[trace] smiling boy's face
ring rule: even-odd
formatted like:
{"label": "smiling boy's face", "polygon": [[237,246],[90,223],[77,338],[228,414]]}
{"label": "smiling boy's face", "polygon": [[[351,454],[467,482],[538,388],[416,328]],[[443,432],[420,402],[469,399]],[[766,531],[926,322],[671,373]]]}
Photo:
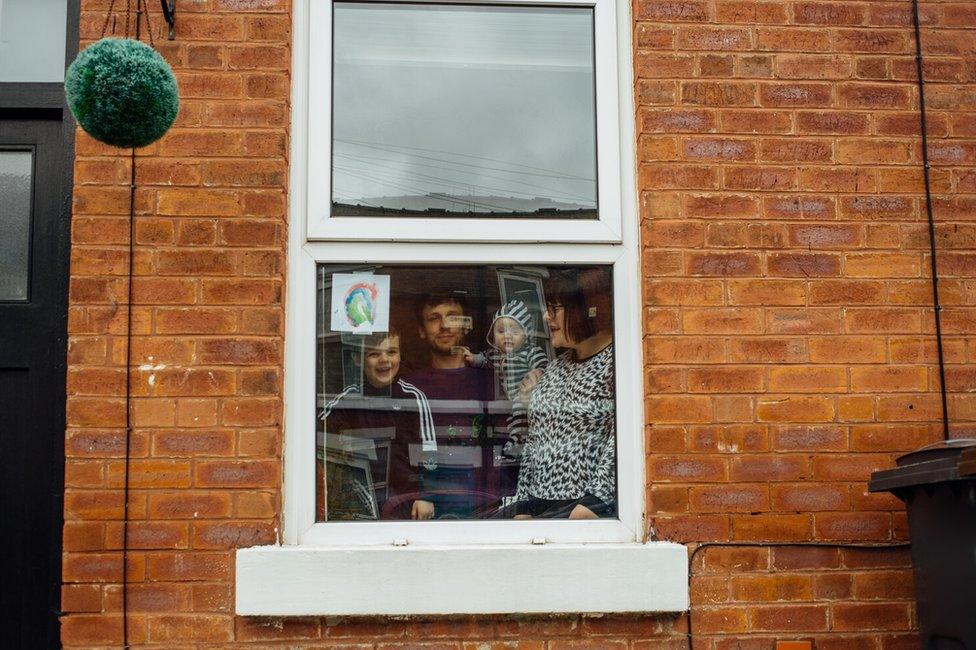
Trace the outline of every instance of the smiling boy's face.
{"label": "smiling boy's face", "polygon": [[364,376],[371,386],[378,388],[386,387],[392,384],[398,373],[400,365],[400,353],[399,336],[389,336],[381,341],[378,345],[365,348],[364,357]]}

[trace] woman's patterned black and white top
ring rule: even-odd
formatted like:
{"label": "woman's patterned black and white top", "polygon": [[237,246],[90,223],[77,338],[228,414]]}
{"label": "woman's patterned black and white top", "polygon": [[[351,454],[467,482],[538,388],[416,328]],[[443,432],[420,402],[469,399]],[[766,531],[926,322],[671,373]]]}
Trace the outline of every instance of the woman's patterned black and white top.
{"label": "woman's patterned black and white top", "polygon": [[554,500],[580,499],[591,495],[608,504],[615,502],[615,417],[613,344],[583,361],[576,361],[572,351],[564,353],[550,363],[533,391],[528,408],[529,431],[518,479],[516,500],[521,501],[532,497]]}

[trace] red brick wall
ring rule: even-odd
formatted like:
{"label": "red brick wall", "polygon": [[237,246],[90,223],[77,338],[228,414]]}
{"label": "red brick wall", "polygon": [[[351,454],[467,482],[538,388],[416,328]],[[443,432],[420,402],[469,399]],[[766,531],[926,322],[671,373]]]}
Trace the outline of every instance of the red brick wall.
{"label": "red brick wall", "polygon": [[[906,520],[901,503],[889,496],[866,494],[870,471],[890,466],[895,456],[941,438],[939,399],[910,2],[778,2],[743,0],[641,2],[637,8],[637,83],[641,201],[647,305],[649,510],[659,537],[681,541],[886,542],[906,539]],[[749,633],[749,647],[771,647],[770,638],[814,637],[822,647],[915,647],[911,579],[906,552],[777,548],[706,550],[694,567],[694,629],[720,648],[743,647],[734,638]],[[953,434],[970,435],[975,417],[972,333],[976,330],[975,256],[976,178],[976,59],[976,15],[972,4],[925,1],[921,5],[934,196]]]}
{"label": "red brick wall", "polygon": [[[649,0],[635,5],[639,162],[646,298],[649,512],[659,537],[687,542],[780,540],[890,541],[905,538],[905,521],[898,501],[864,493],[866,476],[901,452],[938,438],[939,410],[908,2],[790,2],[774,0]],[[129,634],[135,645],[208,647],[249,643],[354,648],[683,648],[684,617],[459,618],[412,621],[254,620],[233,617],[233,548],[274,541],[280,513],[281,391],[290,7],[287,0],[181,0],[176,42],[163,39],[158,8],[150,3],[156,43],[178,74],[182,98],[180,121],[164,140],[139,152],[133,330]],[[77,144],[70,309],[63,640],[67,647],[117,646],[121,639],[120,602],[129,159],[127,153],[100,146],[82,134]],[[694,627],[702,648],[769,648],[771,638],[816,637],[820,648],[912,647],[914,624],[905,552],[709,548],[695,558]],[[956,435],[971,431],[976,415],[973,374],[976,288],[976,57],[972,3],[924,1],[922,6],[946,338],[951,415]],[[98,36],[109,0],[83,0],[82,44]]]}

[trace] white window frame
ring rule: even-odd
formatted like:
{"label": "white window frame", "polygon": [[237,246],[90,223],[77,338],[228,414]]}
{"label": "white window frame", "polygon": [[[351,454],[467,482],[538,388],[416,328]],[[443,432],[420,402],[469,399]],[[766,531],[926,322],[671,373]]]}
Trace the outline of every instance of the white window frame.
{"label": "white window frame", "polygon": [[[437,220],[439,232],[432,232],[428,218],[335,217],[331,216],[331,132],[332,44],[330,38],[313,38],[309,44],[309,67],[317,73],[307,77],[308,116],[316,116],[307,122],[308,141],[330,145],[311,148],[307,153],[307,240],[382,241],[518,242],[531,241],[600,242],[617,243],[622,241],[622,227],[620,189],[617,185],[621,168],[619,129],[619,114],[617,48],[613,35],[616,31],[616,9],[614,0],[515,0],[437,0],[442,3],[455,4],[538,5],[592,7],[594,11],[595,94],[596,98],[598,220],[562,219],[519,219],[518,238],[513,238],[516,229],[498,229],[497,219],[445,218]],[[309,23],[312,34],[332,34],[332,2],[328,0],[310,0]]]}
{"label": "white window frame", "polygon": [[[237,550],[236,611],[242,615],[361,615],[677,611],[688,609],[687,552],[683,545],[647,541],[644,520],[645,466],[643,425],[642,314],[629,0],[541,1],[530,3],[596,6],[602,31],[596,33],[598,96],[612,93],[613,119],[598,107],[601,218],[615,205],[616,217],[587,222],[572,220],[520,221],[518,242],[496,235],[488,220],[438,219],[441,235],[430,233],[426,219],[328,219],[312,209],[330,203],[328,149],[330,134],[309,117],[328,104],[327,89],[308,72],[330,54],[329,38],[309,38],[318,29],[330,29],[331,0],[294,0],[292,121],[285,352],[282,528],[278,545]],[[315,449],[316,267],[318,263],[439,264],[613,265],[617,438],[617,519],[570,521],[315,522]],[[395,584],[410,585],[410,597],[404,594]],[[613,163],[604,162],[607,147],[612,151]],[[529,235],[521,224],[533,224]]]}

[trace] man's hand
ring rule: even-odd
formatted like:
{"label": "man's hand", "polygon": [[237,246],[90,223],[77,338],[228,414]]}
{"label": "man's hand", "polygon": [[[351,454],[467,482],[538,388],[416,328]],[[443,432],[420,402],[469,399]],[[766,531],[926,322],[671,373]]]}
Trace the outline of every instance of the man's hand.
{"label": "man's hand", "polygon": [[581,504],[577,504],[571,512],[569,516],[569,520],[590,519],[598,519],[598,516],[585,506]]}
{"label": "man's hand", "polygon": [[413,502],[411,510],[411,519],[416,520],[427,520],[432,519],[435,513],[434,505],[430,502],[422,500],[417,500]]}
{"label": "man's hand", "polygon": [[518,520],[525,520],[530,519],[533,517],[529,514],[518,514],[513,517],[513,519]]}

